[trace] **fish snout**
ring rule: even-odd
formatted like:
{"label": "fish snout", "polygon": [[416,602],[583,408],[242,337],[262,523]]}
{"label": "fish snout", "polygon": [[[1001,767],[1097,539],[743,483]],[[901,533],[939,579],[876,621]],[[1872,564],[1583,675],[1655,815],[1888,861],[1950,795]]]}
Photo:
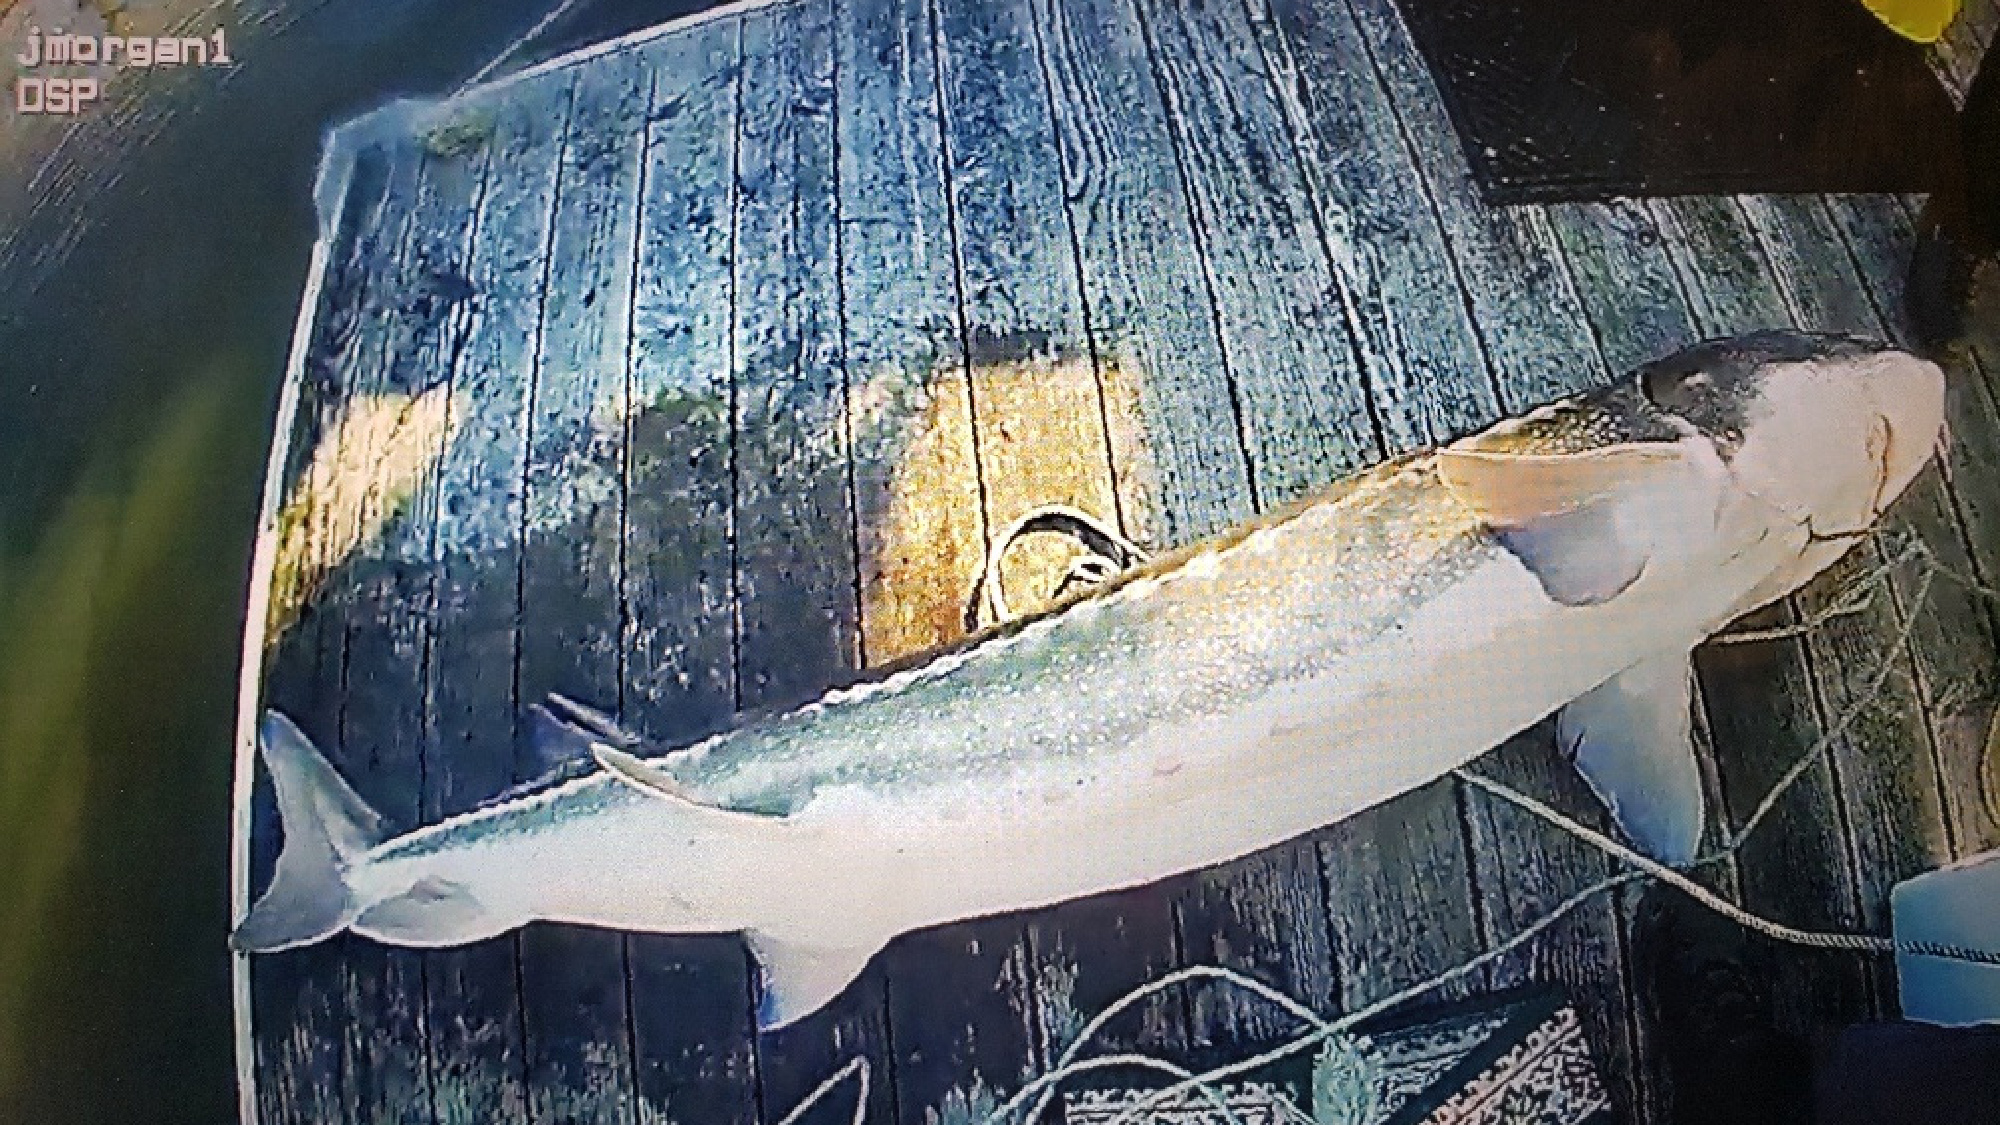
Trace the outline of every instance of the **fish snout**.
{"label": "fish snout", "polygon": [[1885,441],[1879,455],[1882,486],[1878,510],[1908,487],[1934,455],[1942,460],[1947,447],[1945,374],[1936,363],[1896,349],[1887,349],[1876,357],[1876,372],[1869,386]]}

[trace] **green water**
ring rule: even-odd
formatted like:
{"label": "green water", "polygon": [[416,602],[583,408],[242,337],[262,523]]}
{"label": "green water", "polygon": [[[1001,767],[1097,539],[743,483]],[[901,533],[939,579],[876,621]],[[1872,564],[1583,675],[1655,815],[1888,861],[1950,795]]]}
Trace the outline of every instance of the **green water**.
{"label": "green water", "polygon": [[[58,249],[16,256],[0,273],[0,1122],[223,1122],[235,1117],[230,972],[226,953],[231,761],[236,682],[250,547],[275,404],[315,228],[310,195],[323,129],[393,96],[446,92],[534,25],[549,5],[542,0],[338,0],[332,3],[241,0],[236,19],[273,10],[295,23],[234,39],[238,70],[167,105],[166,125],[148,138],[102,123],[66,156],[82,169],[116,167],[117,182],[0,222],[23,245]],[[535,43],[537,55],[701,5],[581,4]],[[30,177],[34,168],[0,168],[0,177]]]}

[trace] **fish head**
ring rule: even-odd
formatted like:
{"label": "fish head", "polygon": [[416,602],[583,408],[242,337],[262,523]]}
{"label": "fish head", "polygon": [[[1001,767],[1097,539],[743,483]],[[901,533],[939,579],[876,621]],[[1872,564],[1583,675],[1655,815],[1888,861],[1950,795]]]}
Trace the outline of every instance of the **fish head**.
{"label": "fish head", "polygon": [[1801,535],[1804,545],[1795,561],[1770,578],[1761,593],[1794,589],[1850,549],[1941,448],[1944,430],[1944,376],[1937,365],[1900,349],[1852,337],[1773,331],[1702,344],[1640,369],[1640,390],[1655,408],[1700,432],[1721,456],[1735,490],[1768,511],[1778,525]]}

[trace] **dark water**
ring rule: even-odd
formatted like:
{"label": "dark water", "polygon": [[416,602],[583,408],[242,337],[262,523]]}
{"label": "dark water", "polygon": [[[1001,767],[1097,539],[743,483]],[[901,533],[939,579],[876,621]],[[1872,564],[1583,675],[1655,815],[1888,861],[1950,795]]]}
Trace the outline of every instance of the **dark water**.
{"label": "dark water", "polygon": [[[226,949],[231,765],[236,683],[250,547],[275,404],[315,228],[310,195],[324,129],[393,97],[446,93],[542,20],[551,0],[327,0],[242,2],[237,17],[277,9],[282,30],[242,34],[231,43],[239,65],[223,82],[199,83],[149,139],[100,128],[93,143],[73,149],[81,163],[116,162],[116,182],[80,194],[72,205],[1,216],[24,246],[62,245],[57,256],[15,255],[0,272],[0,1122],[225,1122],[235,1116],[230,978]],[[530,60],[708,5],[581,2],[516,56]],[[0,168],[0,177],[27,177],[31,168]]]}

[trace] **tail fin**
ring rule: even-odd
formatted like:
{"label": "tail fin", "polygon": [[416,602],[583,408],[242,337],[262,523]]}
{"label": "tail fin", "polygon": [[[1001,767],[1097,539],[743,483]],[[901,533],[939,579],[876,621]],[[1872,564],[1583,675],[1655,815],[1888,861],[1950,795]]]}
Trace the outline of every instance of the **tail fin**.
{"label": "tail fin", "polygon": [[243,952],[270,952],[313,943],[346,928],[367,904],[355,902],[344,878],[350,863],[387,835],[381,818],[369,808],[289,719],[274,711],[266,713],[261,732],[261,752],[272,777],[285,835],[272,883],[232,935],[231,946]]}

